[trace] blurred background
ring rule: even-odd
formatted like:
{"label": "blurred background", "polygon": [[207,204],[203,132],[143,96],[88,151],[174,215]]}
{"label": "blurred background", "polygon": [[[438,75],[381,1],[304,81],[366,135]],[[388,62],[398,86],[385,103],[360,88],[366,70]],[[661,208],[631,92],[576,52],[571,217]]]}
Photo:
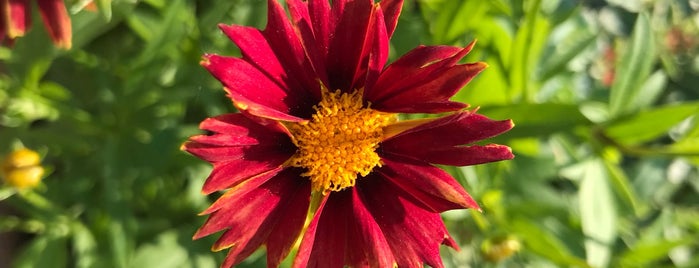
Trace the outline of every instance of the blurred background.
{"label": "blurred background", "polygon": [[[513,147],[515,160],[485,165],[448,169],[483,207],[483,214],[466,210],[446,212],[443,216],[461,251],[444,248],[442,254],[446,267],[699,267],[699,0],[406,0],[397,30],[391,42],[391,61],[421,43],[463,46],[475,38],[479,42],[465,61],[486,61],[490,66],[455,97],[494,119],[514,119],[515,129],[491,141]],[[218,267],[226,252],[209,252],[216,235],[192,242],[191,236],[206,218],[196,215],[214,200],[199,193],[211,166],[179,150],[188,136],[199,133],[197,126],[204,118],[235,111],[218,82],[198,64],[203,53],[239,55],[237,48],[216,27],[220,23],[265,27],[266,0],[67,0],[66,4],[72,21],[72,49],[55,48],[41,21],[36,2],[32,1],[33,28],[11,46],[0,48],[0,158],[4,158],[4,183],[0,185],[0,267]],[[264,250],[259,250],[239,267],[265,267]],[[8,163],[26,163],[25,173],[16,173]]]}

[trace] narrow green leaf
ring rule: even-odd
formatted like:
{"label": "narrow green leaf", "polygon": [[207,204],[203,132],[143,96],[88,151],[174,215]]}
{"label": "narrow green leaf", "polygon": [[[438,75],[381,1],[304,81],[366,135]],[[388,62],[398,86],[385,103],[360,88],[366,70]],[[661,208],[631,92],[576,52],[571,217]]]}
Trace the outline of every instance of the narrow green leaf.
{"label": "narrow green leaf", "polygon": [[16,189],[12,187],[3,185],[4,186],[0,186],[0,201],[2,201],[10,197],[16,193]]}
{"label": "narrow green leaf", "polygon": [[608,161],[604,161],[605,166],[609,175],[613,188],[622,201],[626,203],[627,207],[631,208],[631,210],[635,216],[641,216],[645,211],[645,204],[640,201],[637,194],[634,189],[628,177],[621,168],[617,165]]}
{"label": "narrow green leaf", "polygon": [[95,2],[100,13],[104,18],[106,21],[110,21],[112,17],[111,0],[97,0]]}
{"label": "narrow green leaf", "polygon": [[676,247],[696,242],[696,239],[692,238],[686,238],[681,240],[669,241],[664,240],[652,242],[641,243],[633,247],[622,255],[617,261],[620,267],[646,267],[650,266],[654,263],[668,257],[669,252]]}
{"label": "narrow green leaf", "polygon": [[18,268],[24,268],[47,267],[58,268],[67,267],[67,240],[62,237],[55,237],[48,234],[44,234],[33,239],[28,246],[15,260],[13,267]]}
{"label": "narrow green leaf", "polygon": [[447,25],[444,38],[446,39],[442,41],[450,42],[458,38],[468,32],[468,30],[473,28],[485,19],[484,16],[488,10],[490,5],[485,1],[448,1],[451,2],[461,2],[459,8],[455,12],[453,20]]}
{"label": "narrow green leaf", "polygon": [[561,240],[550,234],[552,233],[542,229],[538,226],[523,220],[515,220],[508,226],[514,231],[518,237],[522,238],[526,248],[530,251],[546,258],[553,262],[564,266],[585,267],[589,267],[583,260],[571,254],[570,251]]}
{"label": "narrow green leaf", "polygon": [[667,84],[668,80],[667,76],[664,71],[660,70],[655,72],[646,80],[641,88],[639,93],[636,98],[633,102],[638,109],[643,109],[649,107],[656,102],[661,94],[665,88]]}
{"label": "narrow green leaf", "polygon": [[642,86],[650,73],[652,65],[656,57],[654,38],[647,13],[643,13],[638,16],[628,47],[623,50],[627,51],[622,55],[621,60],[617,65],[616,72],[616,76],[611,88],[610,99],[610,110],[612,117],[615,117],[635,111],[639,107],[632,100],[636,100]]}
{"label": "narrow green leaf", "polygon": [[530,70],[534,70],[549,34],[550,28],[550,24],[540,12],[541,4],[541,0],[535,0],[528,3],[530,3],[521,26],[518,30],[511,45],[512,47],[508,71],[511,88],[514,92],[513,96],[517,97],[522,96],[526,102],[533,102],[537,88],[529,85],[532,82]]}
{"label": "narrow green leaf", "polygon": [[591,122],[581,114],[576,105],[546,103],[544,104],[520,104],[496,107],[496,106],[483,107],[478,111],[481,113],[495,119],[511,119],[515,122],[515,127],[503,136],[508,138],[530,136],[549,135],[556,132],[572,130],[576,126],[587,125]]}
{"label": "narrow green leaf", "polygon": [[699,110],[699,102],[690,102],[677,105],[670,105],[657,108],[652,110],[644,111],[632,116],[613,123],[605,127],[605,132],[608,137],[618,142],[625,144],[636,144],[646,142],[657,138],[668,133],[669,129],[690,116]]}
{"label": "narrow green leaf", "polygon": [[592,267],[606,267],[610,261],[611,255],[611,247],[617,235],[616,222],[616,209],[609,184],[608,185],[609,176],[601,160],[597,159],[587,162],[588,167],[582,178],[579,193],[579,203],[582,228],[583,232],[587,238],[585,241],[585,246],[587,261]]}
{"label": "narrow green leaf", "polygon": [[109,229],[110,229],[109,236],[109,244],[111,252],[112,262],[113,267],[123,268],[128,267],[127,264],[129,247],[128,242],[129,238],[121,222],[114,221],[110,224]]}
{"label": "narrow green leaf", "polygon": [[570,32],[563,42],[554,46],[555,50],[550,54],[544,58],[539,67],[539,81],[546,81],[558,74],[566,70],[566,65],[574,58],[582,53],[589,45],[593,44],[597,37],[597,35],[589,31],[583,30],[576,30]]}
{"label": "narrow green leaf", "polygon": [[75,267],[83,268],[93,267],[98,257],[96,253],[97,245],[94,237],[90,230],[80,223],[76,222],[71,225],[73,238],[72,242],[72,246],[75,259]]}

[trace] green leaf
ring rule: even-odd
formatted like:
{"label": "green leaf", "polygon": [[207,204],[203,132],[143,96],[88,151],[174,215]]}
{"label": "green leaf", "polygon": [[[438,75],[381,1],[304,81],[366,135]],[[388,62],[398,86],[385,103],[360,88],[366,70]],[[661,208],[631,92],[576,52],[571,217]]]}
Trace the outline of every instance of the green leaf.
{"label": "green leaf", "polygon": [[633,112],[639,108],[638,104],[630,100],[637,100],[641,87],[650,73],[652,65],[656,57],[655,42],[649,19],[647,14],[643,13],[638,16],[629,44],[616,67],[616,76],[611,88],[610,99],[610,110],[612,117],[617,117],[621,115]]}
{"label": "green leaf", "polygon": [[583,232],[587,238],[585,241],[585,246],[587,261],[592,267],[606,267],[610,260],[611,254],[611,247],[617,235],[616,216],[616,209],[608,181],[609,177],[602,160],[597,159],[587,162],[587,168],[582,178],[579,193],[579,203],[582,228]]}
{"label": "green leaf", "polygon": [[539,81],[546,81],[566,70],[566,65],[574,58],[580,54],[597,39],[597,34],[591,32],[583,29],[571,31],[560,43],[553,45],[554,50],[553,53],[547,55],[540,64],[539,75]]}
{"label": "green leaf", "polygon": [[615,191],[622,201],[626,203],[627,207],[631,208],[633,215],[640,217],[645,211],[645,204],[640,201],[636,192],[628,177],[621,168],[617,165],[608,161],[604,161],[604,163]]}
{"label": "green leaf", "polygon": [[539,57],[550,32],[550,24],[540,12],[541,0],[529,1],[529,6],[521,26],[518,30],[512,43],[512,47],[510,61],[508,67],[508,71],[510,86],[514,93],[513,96],[523,96],[526,102],[533,102],[538,89],[539,88],[531,85],[532,79],[530,70],[535,70],[536,65],[539,61]]}
{"label": "green leaf", "polygon": [[109,224],[110,233],[108,233],[109,237],[109,244],[112,256],[113,266],[121,268],[124,267],[128,267],[127,264],[128,253],[129,251],[128,244],[129,239],[122,223],[115,221]]}
{"label": "green leaf", "polygon": [[571,254],[567,247],[564,244],[564,243],[547,231],[542,229],[538,226],[523,220],[515,220],[510,224],[509,228],[515,231],[516,235],[522,239],[525,245],[528,250],[544,257],[560,265],[579,267],[589,267],[583,260]]}
{"label": "green leaf", "polygon": [[142,246],[136,251],[135,256],[129,267],[140,267],[161,268],[184,267],[188,260],[187,251],[177,243],[177,233],[173,231],[166,231],[159,235],[155,244],[146,244]]}
{"label": "green leaf", "polygon": [[80,223],[76,222],[71,225],[73,238],[73,251],[75,258],[75,267],[84,268],[93,267],[98,257],[96,254],[97,245],[94,237],[90,230]]}
{"label": "green leaf", "polygon": [[439,16],[436,17],[436,21],[432,23],[434,32],[434,42],[437,44],[446,44],[451,43],[469,30],[479,24],[485,18],[483,18],[489,8],[489,3],[486,1],[445,1],[438,12]]}
{"label": "green leaf", "polygon": [[2,201],[10,197],[16,193],[16,189],[12,187],[6,185],[2,185],[1,187],[0,185],[0,201]]}
{"label": "green leaf", "polygon": [[17,257],[12,267],[19,268],[24,268],[47,267],[58,268],[67,267],[67,239],[60,237],[56,237],[46,234],[37,237],[29,243],[27,248]]}
{"label": "green leaf", "polygon": [[112,17],[111,0],[96,0],[95,2],[100,13],[106,20],[106,21],[110,21]]}
{"label": "green leaf", "polygon": [[548,135],[562,131],[570,131],[574,126],[587,125],[591,123],[581,114],[576,105],[545,103],[543,104],[520,104],[498,107],[492,106],[480,108],[479,112],[494,119],[500,120],[509,118],[513,120],[515,127],[502,136],[507,138],[534,136]]}
{"label": "green leaf", "polygon": [[619,267],[647,267],[651,266],[656,262],[668,257],[669,252],[676,247],[690,244],[696,242],[696,239],[692,238],[686,238],[681,240],[669,241],[659,241],[640,243],[636,245],[626,252],[618,259]]}
{"label": "green leaf", "polygon": [[670,105],[657,108],[652,110],[644,111],[611,124],[605,127],[605,134],[610,138],[618,142],[625,144],[637,144],[650,141],[668,133],[669,129],[688,117],[699,111],[699,102],[691,102],[678,105]]}
{"label": "green leaf", "polygon": [[635,103],[635,106],[641,109],[649,107],[656,102],[665,88],[667,84],[668,80],[667,76],[664,71],[658,70],[651,75],[645,82],[641,88],[639,93],[633,103]]}

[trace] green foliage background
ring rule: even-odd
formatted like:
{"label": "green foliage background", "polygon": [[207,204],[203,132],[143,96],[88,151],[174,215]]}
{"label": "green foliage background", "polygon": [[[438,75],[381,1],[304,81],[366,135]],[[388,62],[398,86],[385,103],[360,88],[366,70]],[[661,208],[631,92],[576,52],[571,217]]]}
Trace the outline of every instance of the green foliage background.
{"label": "green foliage background", "polygon": [[[490,66],[455,97],[494,119],[513,118],[516,128],[492,141],[512,146],[516,160],[479,166],[448,169],[482,205],[484,212],[454,211],[443,214],[449,229],[461,246],[461,251],[442,250],[447,267],[699,267],[699,15],[699,2],[692,0],[457,0],[407,0],[392,43],[391,61],[419,44],[465,45],[475,38],[479,42],[466,61],[486,61]],[[34,28],[12,48],[0,48],[0,154],[5,154],[22,145],[39,151],[49,172],[40,188],[22,193],[0,185],[0,266],[25,267],[217,267],[226,253],[208,251],[216,236],[192,242],[191,236],[206,218],[197,216],[213,199],[200,194],[200,188],[211,167],[178,149],[188,136],[199,133],[197,126],[203,118],[235,111],[216,80],[198,65],[202,53],[239,55],[238,49],[215,27],[219,23],[264,26],[266,5],[264,0],[98,0],[99,12],[79,11],[80,1],[68,1],[72,11],[73,48],[67,52],[53,48],[35,11]],[[264,267],[264,251],[259,251],[240,267]]]}

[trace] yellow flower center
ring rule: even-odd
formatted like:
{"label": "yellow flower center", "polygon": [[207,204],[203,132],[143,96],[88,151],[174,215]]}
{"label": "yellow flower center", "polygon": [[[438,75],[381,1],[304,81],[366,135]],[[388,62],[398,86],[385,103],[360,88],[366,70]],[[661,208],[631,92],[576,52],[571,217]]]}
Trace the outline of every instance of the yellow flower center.
{"label": "yellow flower center", "polygon": [[326,193],[330,191],[339,191],[345,188],[354,186],[358,175],[367,176],[375,166],[381,166],[381,161],[376,151],[378,145],[382,139],[384,127],[396,121],[397,117],[393,114],[381,112],[365,107],[362,100],[362,90],[351,93],[344,93],[340,91],[330,92],[323,86],[322,93],[322,99],[318,105],[314,106],[316,112],[309,121],[301,123],[292,123],[287,126],[293,136],[293,140],[298,149],[295,155],[286,163],[291,166],[305,168],[306,172],[302,174],[311,180],[313,191]]}

